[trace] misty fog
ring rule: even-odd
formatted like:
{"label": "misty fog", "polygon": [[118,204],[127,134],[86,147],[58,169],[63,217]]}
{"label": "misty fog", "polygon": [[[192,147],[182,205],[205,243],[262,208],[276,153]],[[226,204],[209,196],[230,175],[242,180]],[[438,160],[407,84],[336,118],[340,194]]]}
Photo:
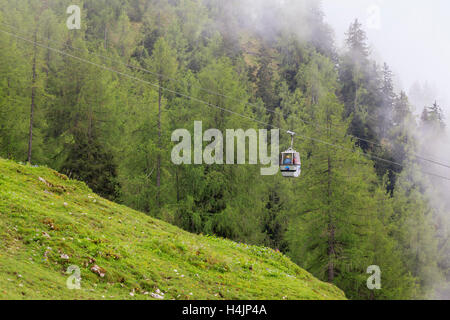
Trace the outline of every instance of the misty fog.
{"label": "misty fog", "polygon": [[[443,0],[426,1],[416,0],[398,0],[394,1],[374,0],[323,0],[323,6],[326,16],[325,20],[335,29],[336,42],[338,47],[342,46],[345,33],[351,21],[357,18],[363,23],[367,33],[374,57],[388,63],[397,77],[399,89],[407,91],[411,101],[416,104],[416,112],[420,114],[425,101],[431,105],[436,98],[446,114],[446,120],[450,125],[450,113],[448,88],[450,88],[450,43],[448,39],[450,32],[450,21],[448,17],[450,13],[450,2]],[[426,101],[421,97],[414,99],[417,95],[414,89],[416,83],[429,89],[424,93]],[[432,95],[427,99],[426,95],[431,91]]]}
{"label": "misty fog", "polygon": [[[325,20],[334,28],[337,48],[342,48],[346,31],[350,22],[357,18],[362,22],[366,30],[373,57],[381,62],[387,62],[395,73],[396,79],[397,91],[402,90],[408,93],[409,100],[418,119],[424,107],[432,105],[436,101],[444,112],[447,125],[446,133],[438,141],[427,138],[427,132],[412,132],[419,142],[418,152],[438,161],[450,164],[450,141],[448,137],[448,129],[450,122],[450,110],[448,89],[450,88],[450,43],[448,39],[450,32],[450,22],[448,18],[450,11],[450,2],[443,0],[426,1],[414,0],[398,0],[394,1],[374,0],[323,0],[323,8],[326,15]],[[431,178],[431,182],[434,187],[428,190],[432,204],[441,217],[437,224],[445,230],[449,224],[450,216],[450,201],[448,196],[450,192],[450,183],[441,179]],[[450,168],[433,165],[423,165],[424,169],[436,174],[450,177]],[[440,254],[449,257],[450,252],[444,245]],[[441,298],[449,299],[448,293],[442,292]]]}

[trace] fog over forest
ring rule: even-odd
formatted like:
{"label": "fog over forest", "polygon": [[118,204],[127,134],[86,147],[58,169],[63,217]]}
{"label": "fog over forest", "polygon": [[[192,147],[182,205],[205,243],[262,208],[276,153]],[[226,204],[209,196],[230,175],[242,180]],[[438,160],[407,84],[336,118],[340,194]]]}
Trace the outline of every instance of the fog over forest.
{"label": "fog over forest", "polygon": [[[0,257],[0,289],[32,253],[37,267],[49,273],[49,278],[60,276],[64,262],[79,265],[82,273],[92,276],[82,281],[95,287],[106,273],[105,291],[123,298],[144,296],[152,290],[173,299],[216,299],[271,298],[276,285],[287,285],[280,298],[297,299],[298,288],[289,293],[293,273],[286,266],[304,270],[337,292],[336,296],[359,300],[450,299],[450,106],[449,81],[450,59],[448,1],[311,0],[79,0],[78,15],[69,11],[73,0],[0,0],[0,227],[0,238],[11,254]],[[189,243],[191,233],[208,242],[224,237],[237,248],[260,248],[255,251],[285,270],[277,274],[253,260],[228,259],[218,247]],[[273,175],[260,174],[265,161],[251,161],[256,139],[247,142],[245,130],[278,129],[281,138],[260,139],[276,154]],[[266,282],[268,289],[255,294],[223,279],[223,295],[217,291],[217,276],[241,282],[240,271],[254,283]],[[103,202],[122,206],[127,213],[114,225],[117,216],[104,216]],[[183,282],[167,277],[168,270],[183,270],[171,257],[181,257],[186,267]],[[382,285],[375,289],[366,280],[372,266],[382,271]],[[222,132],[234,131],[243,148],[235,147],[235,139],[226,140],[227,166],[224,161]],[[11,289],[6,297],[42,297],[34,292]],[[101,234],[108,241],[70,242],[58,239],[89,239]],[[180,236],[161,236],[162,224]],[[203,129],[217,129],[207,138],[195,134]],[[202,294],[199,290],[210,276],[211,290]],[[134,251],[134,239],[142,239],[142,251]],[[29,283],[55,288],[40,278]],[[79,20],[78,27],[71,28],[69,13]],[[29,254],[16,255],[17,241]],[[31,280],[38,272],[19,273]],[[153,221],[140,230],[138,221]],[[136,264],[132,253],[147,261]],[[5,272],[1,267],[5,260],[12,268]],[[86,222],[86,230],[71,227]],[[24,200],[16,195],[36,193]],[[51,288],[51,298],[61,293]],[[252,278],[255,272],[262,272],[261,278]]]}
{"label": "fog over forest", "polygon": [[[443,0],[426,1],[414,0],[398,0],[394,1],[374,0],[323,0],[323,6],[326,16],[325,21],[330,24],[335,32],[337,46],[342,47],[346,31],[351,21],[357,18],[361,21],[365,28],[372,48],[372,53],[376,58],[389,64],[396,74],[398,86],[408,92],[412,103],[416,104],[416,113],[421,114],[425,100],[430,104],[437,98],[446,115],[446,122],[450,124],[450,111],[448,90],[450,86],[450,59],[450,42],[447,41],[450,28],[450,21],[448,17],[450,10],[450,2]],[[424,92],[425,98],[418,97],[414,99],[415,95],[414,88],[416,83],[429,88]]]}

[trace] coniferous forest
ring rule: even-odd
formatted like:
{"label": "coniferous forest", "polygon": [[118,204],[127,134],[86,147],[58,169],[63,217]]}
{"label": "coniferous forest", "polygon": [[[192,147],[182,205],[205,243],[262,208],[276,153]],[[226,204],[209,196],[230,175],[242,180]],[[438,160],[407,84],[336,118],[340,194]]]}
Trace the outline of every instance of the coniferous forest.
{"label": "coniferous forest", "polygon": [[[345,48],[337,50],[334,33],[326,21],[320,1],[289,0],[288,10],[272,1],[260,1],[258,15],[252,15],[245,0],[0,0],[0,157],[32,166],[47,166],[73,179],[84,181],[97,195],[132,208],[196,234],[211,235],[279,251],[320,280],[335,284],[350,299],[441,299],[450,297],[449,202],[442,202],[449,184],[440,160],[433,157],[427,146],[442,140],[448,134],[439,100],[415,112],[405,91],[397,91],[391,66],[373,59],[364,27],[358,20],[348,21]],[[297,133],[294,146],[301,156],[303,173],[296,179],[260,175],[260,165],[176,165],[171,160],[173,131],[182,127],[193,133],[194,121],[202,121],[203,129],[256,129],[287,128]],[[81,7],[81,30],[68,30],[66,7],[73,4]],[[382,290],[367,289],[367,267],[378,265],[382,275]],[[280,131],[280,152],[290,146],[290,137]]]}

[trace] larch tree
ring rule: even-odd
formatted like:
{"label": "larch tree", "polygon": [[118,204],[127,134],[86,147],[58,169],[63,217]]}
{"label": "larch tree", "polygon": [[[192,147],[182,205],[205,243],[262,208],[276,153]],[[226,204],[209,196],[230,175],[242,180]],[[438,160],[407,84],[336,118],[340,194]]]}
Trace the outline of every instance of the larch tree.
{"label": "larch tree", "polygon": [[155,44],[154,49],[152,53],[150,65],[151,65],[156,74],[158,86],[158,119],[157,123],[158,141],[158,145],[156,169],[156,204],[159,208],[161,205],[160,198],[161,176],[161,169],[162,161],[161,154],[163,149],[162,130],[162,119],[163,105],[162,107],[163,99],[163,89],[176,72],[177,68],[177,63],[176,54],[170,47],[164,38],[160,38]]}

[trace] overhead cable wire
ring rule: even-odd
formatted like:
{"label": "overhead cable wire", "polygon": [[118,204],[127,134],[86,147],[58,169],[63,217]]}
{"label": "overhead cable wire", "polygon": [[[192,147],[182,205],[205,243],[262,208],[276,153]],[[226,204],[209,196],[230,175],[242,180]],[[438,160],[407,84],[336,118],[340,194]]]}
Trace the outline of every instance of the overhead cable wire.
{"label": "overhead cable wire", "polygon": [[[122,61],[93,52],[88,53],[107,60],[108,60],[139,71],[161,77],[167,80],[183,84],[184,82],[172,77],[137,66],[126,63]],[[273,114],[277,114],[277,110],[269,108],[253,103],[235,98],[228,95],[194,85],[193,87],[210,94],[221,97],[266,111]],[[450,169],[450,164],[446,164],[439,160],[433,160],[414,152],[410,152],[419,160],[429,162],[439,166],[445,167]],[[350,134],[346,133],[347,136],[357,140],[365,142],[375,146],[383,147],[381,143],[376,142]],[[293,118],[312,126],[319,130],[324,127],[303,119],[299,116],[294,115]],[[71,46],[68,44],[62,44],[49,38],[44,39],[56,44],[64,46],[73,50],[84,51],[83,49]],[[1,22],[0,23],[11,28],[15,29],[15,31],[19,31],[18,29],[11,25]],[[338,126],[334,125],[332,126],[336,128]]]}
{"label": "overhead cable wire", "polygon": [[[239,113],[203,100],[159,85],[146,80],[144,80],[134,76],[91,61],[71,54],[61,50],[54,48],[48,46],[4,30],[0,29],[1,32],[26,42],[71,58],[97,67],[117,74],[130,79],[149,85],[157,89],[160,89],[196,102],[230,113],[271,128],[280,130],[286,134],[289,130],[281,128],[265,122]],[[308,140],[320,143],[339,149],[352,152],[364,156],[387,163],[389,163],[403,168],[405,166],[400,163],[362,152],[357,151],[353,149],[334,144],[320,139],[307,136],[306,135],[296,134],[298,136]],[[450,178],[436,174],[420,170],[424,174],[440,178],[445,180],[450,181]]]}

